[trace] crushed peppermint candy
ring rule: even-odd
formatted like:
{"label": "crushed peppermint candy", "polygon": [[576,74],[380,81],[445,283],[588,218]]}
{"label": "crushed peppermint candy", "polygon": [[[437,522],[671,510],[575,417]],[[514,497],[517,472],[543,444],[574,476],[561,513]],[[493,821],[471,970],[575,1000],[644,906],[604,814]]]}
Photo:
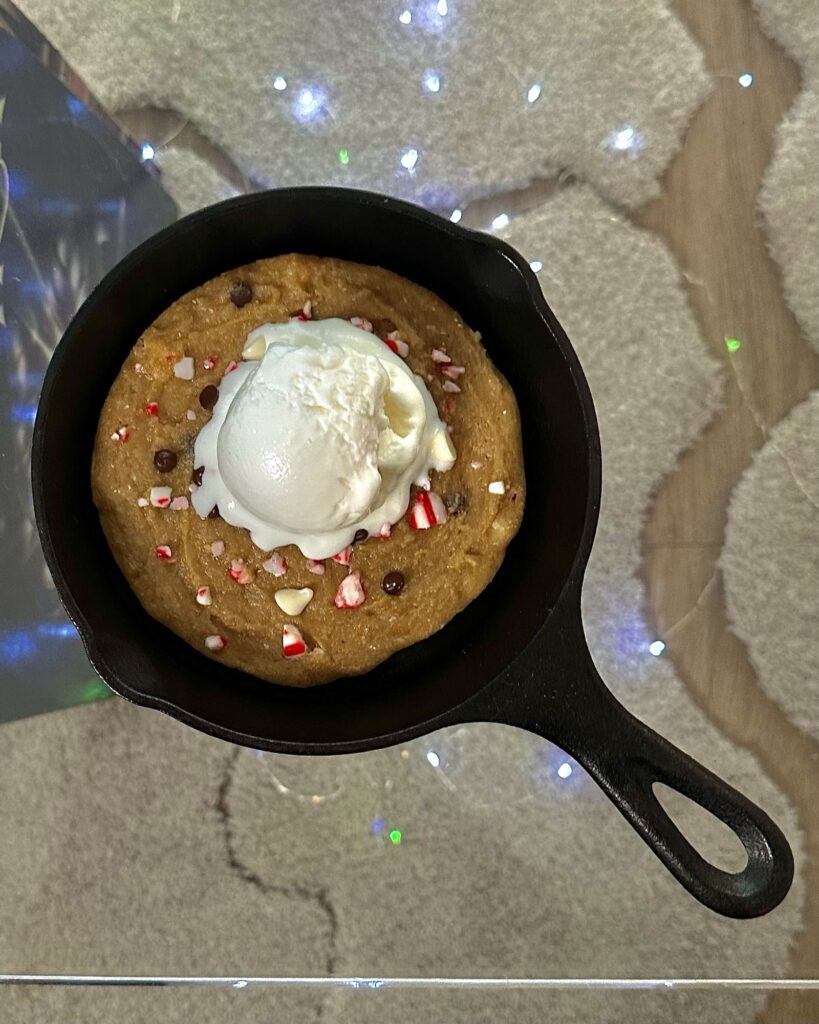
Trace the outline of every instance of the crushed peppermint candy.
{"label": "crushed peppermint candy", "polygon": [[136,362],[134,368],[136,373],[140,375],[144,373],[144,367],[142,363]]}
{"label": "crushed peppermint candy", "polygon": [[321,560],[307,559],[307,567],[309,572],[318,575],[322,575],[326,572],[325,562]]}
{"label": "crushed peppermint candy", "polygon": [[472,468],[477,470],[478,469],[482,468],[483,464],[481,461],[477,460],[473,460],[470,464]]}
{"label": "crushed peppermint candy", "polygon": [[226,638],[220,635],[210,635],[205,638],[204,643],[207,649],[211,651],[218,652],[224,649],[227,644]]}
{"label": "crushed peppermint candy", "polygon": [[283,625],[282,640],[282,650],[284,657],[298,657],[304,655],[307,651],[306,644],[300,631],[296,626],[288,624]]}
{"label": "crushed peppermint candy", "polygon": [[157,417],[159,414],[159,410],[158,403],[154,401],[148,401],[144,406],[144,410],[147,415]]}
{"label": "crushed peppermint candy", "polygon": [[169,506],[171,510],[178,511],[187,510],[189,507],[189,499],[183,495],[181,496],[177,496],[172,499]]}
{"label": "crushed peppermint candy", "polygon": [[225,370],[224,376],[226,376],[232,372],[238,367],[238,363],[232,359],[228,364]]}
{"label": "crushed peppermint candy", "polygon": [[213,556],[217,558],[224,554],[225,548],[224,540],[217,540],[211,543],[211,551]]}
{"label": "crushed peppermint candy", "polygon": [[504,482],[500,480],[492,481],[488,486],[489,493],[500,495],[506,494],[506,486]]}
{"label": "crushed peppermint candy", "polygon": [[264,571],[271,574],[277,578],[286,574],[288,568],[286,559],[276,551],[273,551],[267,560],[262,563],[262,567]]}
{"label": "crushed peppermint candy", "polygon": [[190,421],[196,421],[196,412],[192,409],[188,409],[186,412],[186,418]]}
{"label": "crushed peppermint candy", "polygon": [[391,525],[389,522],[385,522],[381,527],[378,532],[377,536],[382,539],[388,539],[391,535]]}
{"label": "crushed peppermint candy", "polygon": [[294,314],[291,314],[291,320],[308,321],[312,319],[312,302],[308,299],[304,304],[301,310]]}
{"label": "crushed peppermint candy", "polygon": [[398,331],[395,330],[388,333],[383,340],[391,349],[394,353],[405,359],[409,352],[409,347],[407,343],[398,337]]}
{"label": "crushed peppermint candy", "polygon": [[209,370],[213,369],[217,361],[217,357],[206,357],[203,361],[203,367],[205,370]]}
{"label": "crushed peppermint candy", "polygon": [[127,425],[121,425],[111,436],[111,440],[119,442],[127,442],[130,437]]}
{"label": "crushed peppermint candy", "polygon": [[210,588],[207,586],[200,586],[196,592],[196,602],[203,606],[210,606],[212,603],[212,598]]}
{"label": "crushed peppermint candy", "polygon": [[456,380],[465,373],[465,367],[456,365],[452,363],[445,364],[441,364],[440,371],[443,376],[454,381]]}
{"label": "crushed peppermint candy", "polygon": [[431,354],[431,356],[434,362],[439,363],[444,363],[448,364],[452,362],[451,358],[445,350],[440,348],[433,348]]}
{"label": "crushed peppermint candy", "polygon": [[189,356],[185,356],[175,363],[173,367],[174,374],[177,378],[185,380],[192,380],[194,375],[194,362],[193,358]]}
{"label": "crushed peppermint candy", "polygon": [[451,393],[460,393],[461,389],[458,384],[451,380],[445,380],[442,385],[443,391]]}
{"label": "crushed peppermint candy", "polygon": [[348,545],[348,546],[332,556],[332,560],[344,566],[349,566],[352,552],[352,547]]}
{"label": "crushed peppermint candy", "polygon": [[246,565],[242,558],[232,559],[228,573],[232,579],[241,585],[246,585],[253,581],[254,577],[254,573]]}
{"label": "crushed peppermint candy", "polygon": [[156,557],[162,560],[171,560],[173,556],[172,554],[172,550],[169,545],[165,544],[156,546],[155,553]]}
{"label": "crushed peppermint candy", "polygon": [[164,508],[170,505],[172,497],[172,488],[165,486],[151,487],[150,494],[150,503],[155,507],[160,508]]}
{"label": "crushed peppermint candy", "polygon": [[143,508],[149,506],[150,503],[149,500],[143,497],[138,497],[137,502],[138,506]]}
{"label": "crushed peppermint candy", "polygon": [[433,526],[445,523],[448,517],[445,504],[440,496],[433,492],[420,491],[416,494],[408,516],[409,525],[414,529],[427,529]]}
{"label": "crushed peppermint candy", "polygon": [[334,599],[335,606],[340,609],[350,609],[359,607],[364,603],[366,596],[362,581],[360,572],[354,571],[347,575],[342,581],[339,586]]}
{"label": "crushed peppermint candy", "polygon": [[352,325],[369,332],[373,332],[373,324],[365,318],[355,316],[350,318],[350,321]]}

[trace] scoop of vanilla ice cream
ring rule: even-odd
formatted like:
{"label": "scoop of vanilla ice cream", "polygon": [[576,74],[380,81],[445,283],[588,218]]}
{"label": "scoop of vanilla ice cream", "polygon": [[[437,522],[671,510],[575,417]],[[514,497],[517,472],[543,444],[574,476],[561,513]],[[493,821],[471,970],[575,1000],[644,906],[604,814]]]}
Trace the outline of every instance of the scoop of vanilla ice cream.
{"label": "scoop of vanilla ice cream", "polygon": [[373,533],[403,517],[408,505],[410,484],[426,484],[430,467],[445,472],[454,464],[455,451],[424,382],[376,336],[341,319],[264,325],[249,334],[243,363],[223,379],[212,419],[201,431],[195,443],[195,465],[204,467],[202,486],[191,496],[195,510],[204,517],[216,504],[227,523],[248,529],[255,544],[266,550],[294,542],[308,558],[325,558],[343,549],[361,528]]}
{"label": "scoop of vanilla ice cream", "polygon": [[317,347],[272,345],[236,393],[218,437],[217,454],[221,476],[234,497],[253,514],[287,530],[299,532],[336,530],[359,521],[373,507],[382,482],[378,462],[381,435],[390,433],[383,398],[390,380],[377,358],[326,343]]}

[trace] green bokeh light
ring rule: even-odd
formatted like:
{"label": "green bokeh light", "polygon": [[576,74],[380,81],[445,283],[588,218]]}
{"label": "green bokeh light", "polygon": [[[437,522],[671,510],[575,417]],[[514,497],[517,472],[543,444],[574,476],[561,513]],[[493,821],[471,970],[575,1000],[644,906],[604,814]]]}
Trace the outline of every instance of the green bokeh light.
{"label": "green bokeh light", "polygon": [[111,690],[99,679],[92,679],[81,686],[79,693],[79,700],[83,703],[89,703],[109,698],[113,695]]}
{"label": "green bokeh light", "polygon": [[345,148],[341,148],[338,153],[339,162],[343,165],[349,164],[350,158],[348,150]]}
{"label": "green bokeh light", "polygon": [[401,831],[397,829],[393,829],[389,834],[390,841],[396,845],[400,845],[402,840],[402,835]]}
{"label": "green bokeh light", "polygon": [[726,338],[725,342],[727,350],[732,353],[738,351],[741,347],[741,341],[736,338]]}

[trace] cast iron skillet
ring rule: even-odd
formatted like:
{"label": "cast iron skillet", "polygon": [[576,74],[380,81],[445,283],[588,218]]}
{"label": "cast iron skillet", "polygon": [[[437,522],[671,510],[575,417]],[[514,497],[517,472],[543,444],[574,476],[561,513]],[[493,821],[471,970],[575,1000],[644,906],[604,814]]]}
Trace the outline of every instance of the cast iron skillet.
{"label": "cast iron skillet", "polygon": [[[451,224],[417,207],[367,192],[307,187],[239,197],[191,215],[149,239],[111,271],[77,313],[54,354],[45,381],[34,432],[32,474],[35,512],[46,559],[68,613],[77,625],[95,669],[115,692],[139,704],[157,708],[211,735],[256,748],[295,754],[339,754],[395,744],[457,722],[496,721],[528,729],[558,744],[583,765],[670,871],[697,900],[726,916],[751,917],[772,910],[786,895],[794,872],[791,851],[780,830],[758,807],[625,711],[603,684],[587,650],[580,615],[581,585],[598,515],[601,480],[599,440],[591,397],[578,360],[525,261],[505,243]],[[528,491],[524,523],[491,587],[438,634],[399,653],[366,675],[302,692],[270,685],[206,658],[147,615],[117,568],[104,539],[91,498],[89,472],[96,420],[112,381],[139,334],[176,298],[211,277],[256,259],[292,251],[329,255],[389,268],[437,292],[481,333],[492,358],[511,383],[521,409]],[[725,873],[704,860],[674,825],[652,792],[652,783],[664,783],[697,802],[731,827],[744,845],[749,861],[741,873]]]}

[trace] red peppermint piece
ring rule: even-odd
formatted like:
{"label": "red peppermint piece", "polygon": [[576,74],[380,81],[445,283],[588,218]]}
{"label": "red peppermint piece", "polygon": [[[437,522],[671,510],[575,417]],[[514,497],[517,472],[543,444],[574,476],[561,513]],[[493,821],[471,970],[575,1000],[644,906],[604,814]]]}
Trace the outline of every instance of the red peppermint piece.
{"label": "red peppermint piece", "polygon": [[447,519],[446,507],[442,499],[433,492],[420,491],[416,494],[409,511],[408,521],[410,526],[415,529],[427,529],[433,526],[445,523]]}
{"label": "red peppermint piece", "polygon": [[323,575],[327,571],[323,560],[307,559],[307,563],[308,571],[317,575]]}
{"label": "red peppermint piece", "polygon": [[242,585],[246,585],[253,581],[254,576],[251,570],[249,570],[242,558],[232,559],[228,573],[236,582]]}
{"label": "red peppermint piece", "polygon": [[144,409],[147,415],[151,416],[158,417],[159,413],[159,409],[158,405],[155,401],[151,401],[145,404]]}
{"label": "red peppermint piece", "polygon": [[224,636],[218,635],[211,635],[206,637],[204,642],[207,649],[214,652],[218,652],[224,649],[227,644],[227,640]]}
{"label": "red peppermint piece", "polygon": [[409,354],[409,347],[407,343],[398,337],[397,330],[388,333],[384,340],[387,345],[397,354],[404,359]]}
{"label": "red peppermint piece", "polygon": [[452,362],[451,358],[445,350],[440,348],[434,348],[431,353],[431,356],[434,362],[444,364],[448,364]]}
{"label": "red peppermint piece", "polygon": [[312,302],[308,299],[304,304],[301,310],[296,313],[291,315],[291,319],[295,319],[301,321],[308,321],[312,319]]}
{"label": "red peppermint piece", "polygon": [[200,586],[196,592],[196,599],[197,603],[203,606],[210,606],[212,603],[212,598],[210,588],[207,586]]}
{"label": "red peppermint piece", "polygon": [[217,361],[217,357],[206,357],[203,362],[203,369],[208,370],[213,369]]}
{"label": "red peppermint piece", "polygon": [[299,629],[295,625],[286,624],[283,626],[282,641],[282,651],[284,656],[289,658],[303,656],[307,651],[307,646]]}
{"label": "red peppermint piece", "polygon": [[363,585],[360,572],[354,571],[345,577],[339,586],[334,599],[335,606],[340,609],[349,609],[356,608],[363,604],[366,598],[366,594]]}
{"label": "red peppermint piece", "polygon": [[287,571],[287,562],[285,558],[276,551],[273,551],[267,560],[262,563],[262,568],[267,572],[277,577],[283,576]]}
{"label": "red peppermint piece", "polygon": [[118,428],[111,436],[111,440],[119,442],[127,442],[130,435],[127,426],[123,425]]}
{"label": "red peppermint piece", "polygon": [[172,560],[172,551],[169,545],[160,545],[155,548],[155,553],[156,557],[162,560]]}
{"label": "red peppermint piece", "polygon": [[352,552],[352,547],[348,545],[343,550],[332,556],[332,560],[344,566],[349,566]]}
{"label": "red peppermint piece", "polygon": [[170,503],[170,510],[176,511],[187,510],[189,507],[189,499],[185,496],[175,496]]}
{"label": "red peppermint piece", "polygon": [[172,496],[172,491],[170,487],[164,486],[151,487],[150,494],[150,501],[153,506],[159,508],[166,508],[171,504]]}
{"label": "red peppermint piece", "polygon": [[212,555],[217,558],[224,554],[225,548],[224,540],[217,540],[211,543],[211,547]]}
{"label": "red peppermint piece", "polygon": [[445,380],[442,385],[443,391],[451,393],[460,393],[462,388],[452,380]]}
{"label": "red peppermint piece", "polygon": [[228,364],[226,368],[225,372],[223,376],[227,376],[230,373],[237,369],[238,365],[237,361],[231,360]]}
{"label": "red peppermint piece", "polygon": [[385,522],[380,529],[378,533],[379,538],[384,539],[388,539],[391,535],[391,525],[389,522]]}

